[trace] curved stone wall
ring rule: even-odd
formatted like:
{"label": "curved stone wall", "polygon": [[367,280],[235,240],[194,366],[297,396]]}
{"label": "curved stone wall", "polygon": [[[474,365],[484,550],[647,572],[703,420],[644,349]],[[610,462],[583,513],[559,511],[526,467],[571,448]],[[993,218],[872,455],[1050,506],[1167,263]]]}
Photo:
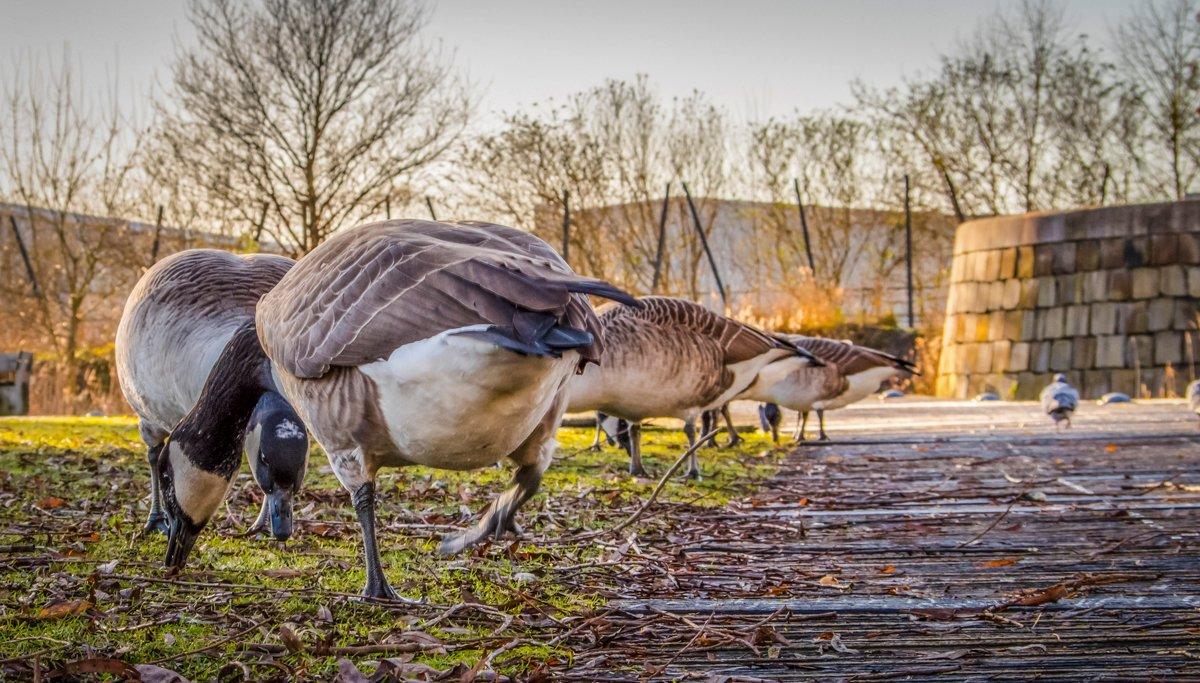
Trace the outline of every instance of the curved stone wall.
{"label": "curved stone wall", "polygon": [[1188,379],[1189,347],[1185,335],[1197,344],[1197,301],[1200,297],[1200,200],[1169,203],[1121,206],[1054,214],[1027,214],[966,222],[957,229],[937,385],[938,396],[967,398],[991,385],[1005,398],[1034,398],[1055,372],[1066,372],[1085,397],[1096,397],[1113,390],[1137,396],[1138,382],[1153,395],[1182,391]]}

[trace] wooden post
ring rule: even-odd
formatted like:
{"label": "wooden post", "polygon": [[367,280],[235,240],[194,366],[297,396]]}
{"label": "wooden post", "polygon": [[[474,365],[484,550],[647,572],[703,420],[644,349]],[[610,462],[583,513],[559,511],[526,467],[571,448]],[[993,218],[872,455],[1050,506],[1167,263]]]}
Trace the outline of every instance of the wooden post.
{"label": "wooden post", "polygon": [[387,220],[391,220],[391,210],[390,195],[385,196],[385,217]]}
{"label": "wooden post", "polygon": [[695,229],[701,241],[704,250],[707,256],[722,302],[724,308],[728,310],[728,303],[726,291],[720,276],[716,262],[710,247],[692,198],[686,183],[681,183],[693,221]]}
{"label": "wooden post", "polygon": [[157,208],[157,214],[154,235],[151,252],[151,264],[156,262],[160,247],[160,241],[163,217],[164,207],[160,204]]}
{"label": "wooden post", "polygon": [[669,192],[671,183],[669,181],[664,190],[664,194],[662,206],[660,214],[658,237],[655,260],[650,292],[652,294],[657,293],[660,282],[662,265],[665,251],[666,237],[666,223],[669,207]]}
{"label": "wooden post", "polygon": [[904,174],[904,181],[905,242],[907,306],[908,322],[909,329],[915,328],[914,302],[912,236],[910,193],[910,181],[909,174]]}
{"label": "wooden post", "polygon": [[432,220],[437,222],[437,218],[431,198],[427,194],[425,197],[425,202]]}
{"label": "wooden post", "polygon": [[36,298],[41,299],[41,290],[30,257],[18,228],[18,226],[14,216],[10,214],[10,224],[32,288],[34,294]]}
{"label": "wooden post", "polygon": [[810,235],[800,189],[798,179],[794,178],[793,183],[801,225],[807,259],[812,276],[815,280],[815,263],[811,245]]}
{"label": "wooden post", "polygon": [[562,244],[561,253],[563,260],[569,264],[570,217],[569,194],[569,190],[564,190],[562,195],[563,207],[562,230]]}
{"label": "wooden post", "polygon": [[262,233],[265,227],[265,221],[268,209],[268,203],[264,201],[262,207],[255,231],[254,239],[256,247],[260,246]]}

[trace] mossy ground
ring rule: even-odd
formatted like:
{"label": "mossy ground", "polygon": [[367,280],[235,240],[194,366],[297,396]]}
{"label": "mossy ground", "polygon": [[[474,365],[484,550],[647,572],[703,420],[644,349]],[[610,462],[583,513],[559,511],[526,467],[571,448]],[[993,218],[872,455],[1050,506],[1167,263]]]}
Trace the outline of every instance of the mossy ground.
{"label": "mossy ground", "polygon": [[[115,657],[134,664],[157,662],[197,680],[210,680],[234,661],[240,676],[326,679],[336,671],[338,656],[312,653],[323,648],[398,643],[421,631],[439,642],[416,654],[416,660],[442,670],[460,662],[472,667],[500,645],[511,644],[491,665],[502,671],[520,672],[573,654],[552,643],[565,618],[588,612],[604,602],[600,595],[579,588],[562,569],[597,561],[605,547],[592,541],[560,542],[578,532],[614,526],[648,497],[656,482],[630,478],[624,454],[613,448],[590,452],[591,429],[561,429],[559,457],[544,479],[542,490],[520,514],[527,536],[486,545],[447,559],[434,553],[440,534],[467,525],[510,480],[511,470],[494,468],[462,473],[415,468],[388,471],[380,479],[380,536],[387,576],[400,594],[428,601],[428,606],[407,608],[370,604],[354,599],[364,581],[358,529],[348,498],[331,474],[322,453],[314,447],[304,491],[296,504],[297,534],[286,544],[239,535],[255,518],[260,494],[244,467],[226,505],[206,529],[185,572],[171,577],[161,567],[165,538],[139,534],[148,508],[148,472],[135,421],[129,418],[0,418],[0,657],[9,668],[37,660],[42,670],[91,656]],[[704,479],[696,483],[676,477],[664,489],[661,500],[700,506],[723,506],[749,482],[772,473],[774,461],[762,436],[749,433],[740,448],[700,451]],[[683,451],[685,439],[677,429],[646,429],[644,450],[647,468],[660,474]],[[467,610],[431,624],[448,606],[479,602],[492,610]],[[347,657],[370,671],[370,661],[394,655],[383,653]],[[278,652],[290,633],[295,633],[301,647]],[[227,638],[227,643],[190,655]]]}

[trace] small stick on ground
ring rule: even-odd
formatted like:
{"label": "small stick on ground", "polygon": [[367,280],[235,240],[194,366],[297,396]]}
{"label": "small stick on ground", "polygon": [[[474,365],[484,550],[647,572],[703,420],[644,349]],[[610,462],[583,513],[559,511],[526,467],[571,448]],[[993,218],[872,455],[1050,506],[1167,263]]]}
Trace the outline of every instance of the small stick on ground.
{"label": "small stick on ground", "polygon": [[717,434],[720,430],[716,428],[698,438],[693,445],[682,454],[661,477],[651,495],[636,512],[624,521],[611,529],[595,531],[572,537],[566,540],[572,542],[591,539],[614,533],[618,533],[635,523],[655,501],[668,480],[678,469],[688,457],[701,447],[703,443]]}

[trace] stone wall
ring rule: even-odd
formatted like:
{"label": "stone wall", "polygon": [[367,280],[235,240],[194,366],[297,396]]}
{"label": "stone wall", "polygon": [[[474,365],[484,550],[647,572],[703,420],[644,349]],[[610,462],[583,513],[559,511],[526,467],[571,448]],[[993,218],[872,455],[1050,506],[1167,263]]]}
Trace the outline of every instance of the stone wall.
{"label": "stone wall", "polygon": [[1197,333],[1197,301],[1200,297],[1200,201],[1110,207],[1057,214],[1028,214],[964,222],[957,230],[936,394],[966,399],[990,384],[1005,398],[1034,398],[1055,372],[1066,372],[1085,397],[1097,397],[1112,390],[1138,395],[1138,386],[1155,396],[1182,391],[1188,379],[1192,343],[1200,343]]}

